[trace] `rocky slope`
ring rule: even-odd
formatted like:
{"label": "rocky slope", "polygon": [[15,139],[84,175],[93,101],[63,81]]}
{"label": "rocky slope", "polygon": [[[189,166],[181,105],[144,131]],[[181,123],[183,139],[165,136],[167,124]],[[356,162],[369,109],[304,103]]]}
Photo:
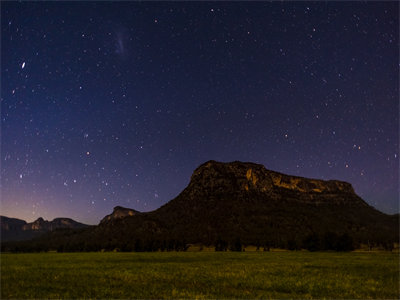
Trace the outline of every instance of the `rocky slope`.
{"label": "rocky slope", "polygon": [[80,223],[68,218],[57,218],[52,221],[48,221],[43,219],[44,218],[39,218],[33,222],[27,223],[26,221],[14,218],[9,218],[4,216],[0,216],[1,232],[1,241],[20,240],[28,240],[39,236],[47,232],[57,229],[65,228],[76,229],[84,228],[88,227],[88,225]]}
{"label": "rocky slope", "polygon": [[119,206],[114,207],[114,208],[112,213],[104,217],[100,222],[101,223],[107,222],[112,220],[119,219],[129,216],[133,216],[138,214],[141,213],[133,209],[126,208]]}
{"label": "rocky slope", "polygon": [[201,165],[194,171],[189,184],[177,197],[155,211],[121,219],[111,223],[104,223],[94,230],[98,232],[113,232],[122,240],[128,235],[130,239],[151,237],[159,240],[165,236],[194,243],[213,244],[218,237],[230,240],[237,238],[252,244],[268,241],[277,244],[283,244],[290,240],[300,241],[310,234],[332,232],[339,234],[347,233],[359,241],[386,239],[396,239],[398,234],[398,218],[394,218],[376,210],[355,194],[351,184],[341,181],[333,180],[327,181],[291,176],[268,170],[263,165],[241,162],[223,163],[210,161]]}
{"label": "rocky slope", "polygon": [[348,232],[357,238],[361,239],[379,235],[379,231],[384,235],[392,236],[397,227],[390,217],[376,210],[355,194],[351,185],[345,182],[332,180],[328,181],[291,176],[268,170],[262,165],[241,162],[223,163],[209,161],[196,169],[187,188],[174,199],[153,213],[163,220],[166,224],[173,224],[170,229],[184,234],[186,238],[193,237],[198,240],[206,240],[210,242],[220,236],[239,237],[251,243],[263,239],[271,239],[277,242],[282,239],[299,239],[310,233],[333,231],[339,233]]}
{"label": "rocky slope", "polygon": [[300,245],[309,235],[348,235],[357,243],[381,243],[385,241],[393,242],[398,241],[399,231],[399,216],[389,216],[371,207],[355,193],[351,185],[345,182],[334,180],[327,181],[291,176],[268,170],[262,165],[251,163],[238,162],[224,163],[209,160],[194,171],[189,184],[178,196],[155,211],[142,213],[127,208],[117,207],[96,226],[83,231],[69,234],[50,234],[37,245],[51,249],[60,248],[64,251],[112,249],[117,248],[131,250],[145,242],[148,249],[160,249],[169,243],[200,243],[213,246],[218,240],[232,241],[239,239],[246,244],[286,247],[293,244]]}

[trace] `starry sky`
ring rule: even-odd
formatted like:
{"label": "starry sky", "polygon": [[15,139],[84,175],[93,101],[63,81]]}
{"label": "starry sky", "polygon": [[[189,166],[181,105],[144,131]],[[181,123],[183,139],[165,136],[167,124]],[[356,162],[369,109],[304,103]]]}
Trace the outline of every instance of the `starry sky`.
{"label": "starry sky", "polygon": [[1,7],[1,215],[32,221],[40,216],[50,220],[56,217],[69,217],[88,224],[96,224],[117,205],[144,211],[154,210],[178,195],[188,184],[193,170],[205,161],[249,161],[263,164],[269,169],[293,175],[324,179],[336,179],[350,182],[363,199],[381,211],[392,214],[399,212],[399,38],[399,3],[395,2],[278,2],[39,2],[2,2]]}

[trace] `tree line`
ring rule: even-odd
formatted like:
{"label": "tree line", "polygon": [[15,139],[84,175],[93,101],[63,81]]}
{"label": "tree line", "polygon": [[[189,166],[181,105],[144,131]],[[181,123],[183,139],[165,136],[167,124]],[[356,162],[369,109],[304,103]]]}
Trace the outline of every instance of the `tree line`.
{"label": "tree line", "polygon": [[[160,236],[142,237],[123,239],[110,236],[112,235],[103,236],[103,239],[89,238],[89,235],[74,235],[72,230],[59,230],[57,234],[53,233],[47,236],[28,241],[18,241],[1,243],[1,252],[40,252],[47,251],[70,252],[110,251],[133,252],[176,251],[186,251],[192,243],[178,237],[160,239]],[[300,239],[292,239],[270,240],[266,237],[263,241],[257,240],[251,243],[247,241],[243,240],[239,237],[227,239],[220,236],[210,243],[195,243],[210,247],[214,247],[215,251],[243,251],[248,246],[256,246],[257,251],[268,251],[272,248],[278,248],[290,250],[298,250],[305,249],[309,251],[351,251],[360,246],[359,241],[354,241],[352,237],[347,233],[339,234],[332,232],[328,232],[321,234],[311,233]],[[382,240],[382,241],[367,242],[370,249],[377,246],[389,251],[393,250],[393,241]]]}

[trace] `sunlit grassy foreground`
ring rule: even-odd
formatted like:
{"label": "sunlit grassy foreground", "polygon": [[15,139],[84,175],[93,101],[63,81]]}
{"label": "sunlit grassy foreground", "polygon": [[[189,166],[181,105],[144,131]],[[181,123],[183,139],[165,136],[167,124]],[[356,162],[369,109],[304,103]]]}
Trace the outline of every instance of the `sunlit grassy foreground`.
{"label": "sunlit grassy foreground", "polygon": [[331,253],[285,252],[159,252],[157,253],[51,253],[29,254],[1,254],[1,298],[160,298],[342,298],[380,298],[399,299],[399,262],[398,253]]}

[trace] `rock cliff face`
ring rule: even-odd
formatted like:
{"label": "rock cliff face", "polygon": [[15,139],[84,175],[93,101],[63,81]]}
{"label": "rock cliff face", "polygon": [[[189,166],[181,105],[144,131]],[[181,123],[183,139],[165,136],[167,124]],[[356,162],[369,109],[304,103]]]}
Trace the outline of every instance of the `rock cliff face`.
{"label": "rock cliff face", "polygon": [[309,179],[295,176],[291,176],[268,170],[262,165],[251,163],[236,162],[228,163],[222,163],[214,161],[209,161],[197,168],[194,172],[191,178],[191,185],[197,185],[203,188],[212,189],[218,186],[233,188],[240,190],[255,190],[259,192],[270,193],[276,192],[280,189],[285,189],[299,192],[312,194],[325,193],[345,193],[354,194],[354,191],[350,183],[334,180],[326,181],[315,179]]}
{"label": "rock cliff face", "polygon": [[250,242],[267,238],[275,240],[301,238],[308,234],[316,232],[321,233],[331,231],[339,233],[348,232],[361,239],[379,235],[379,230],[392,237],[396,227],[395,222],[391,221],[389,216],[382,213],[370,206],[356,194],[350,184],[342,181],[332,180],[327,181],[287,175],[268,170],[262,165],[251,163],[238,162],[224,163],[213,161],[208,161],[197,168],[192,175],[189,185],[175,198],[151,214],[159,219],[173,231],[184,235],[185,239],[191,239],[211,242],[219,236],[227,236],[231,238],[237,236]]}
{"label": "rock cliff face", "polygon": [[[349,183],[335,180],[327,181],[291,176],[268,170],[262,165],[251,163],[238,162],[224,163],[213,161],[208,161],[197,168],[192,175],[189,185],[175,198],[155,211],[143,213],[127,208],[115,207],[112,213],[104,218],[99,225],[70,235],[57,236],[56,232],[42,242],[55,247],[68,250],[82,249],[83,243],[88,250],[115,249],[133,249],[144,242],[148,245],[165,244],[169,241],[178,241],[189,243],[215,244],[217,240],[233,241],[239,238],[244,244],[251,245],[265,244],[278,247],[286,247],[294,241],[297,245],[308,236],[313,235],[322,236],[329,233],[338,235],[349,234],[355,241],[363,243],[389,241],[398,241],[399,231],[399,216],[390,216],[378,211],[369,205],[356,194]],[[43,228],[45,221],[39,218],[29,228]]]}
{"label": "rock cliff face", "polygon": [[[138,238],[145,239],[150,236],[155,239],[173,238],[195,243],[196,242],[211,244],[220,237],[227,240],[238,238],[250,244],[254,244],[266,239],[278,245],[291,240],[301,240],[306,236],[313,233],[322,234],[328,232],[334,232],[338,234],[348,233],[357,240],[361,241],[382,238],[395,239],[398,232],[398,218],[393,218],[376,210],[355,194],[351,184],[342,181],[332,180],[327,181],[287,175],[268,170],[264,166],[253,163],[237,162],[225,163],[209,161],[200,166],[193,172],[189,185],[175,198],[156,210],[148,213],[140,213],[123,208],[114,209],[114,213],[106,217],[94,231],[100,237],[106,232],[112,232],[113,238],[134,240]],[[111,219],[116,222],[104,222]]]}
{"label": "rock cliff face", "polygon": [[56,218],[52,221],[49,221],[45,220],[41,217],[31,223],[26,223],[26,224],[22,226],[22,230],[27,231],[31,230],[35,231],[50,231],[61,228],[68,228],[75,229],[87,227],[87,225],[80,223],[68,218]]}
{"label": "rock cliff face", "polygon": [[119,206],[114,207],[114,208],[112,213],[106,216],[102,219],[100,223],[102,223],[117,219],[120,219],[125,217],[132,216],[139,214],[140,212],[137,211],[133,209],[126,208]]}
{"label": "rock cliff face", "polygon": [[22,228],[22,230],[26,231],[29,230],[43,230],[47,229],[47,225],[43,218],[42,219],[41,217],[34,221],[35,222],[25,224]]}
{"label": "rock cliff face", "polygon": [[258,164],[238,162],[226,163],[222,163],[214,161],[210,161],[203,164],[194,171],[188,186],[177,198],[182,202],[190,202],[197,198],[196,202],[206,201],[211,198],[218,197],[224,200],[229,194],[229,198],[239,200],[262,198],[266,201],[279,200],[283,203],[298,202],[305,204],[318,205],[346,205],[350,207],[359,206],[365,207],[369,205],[356,195],[351,184],[341,181],[334,180],[326,181],[287,175],[268,170],[263,166]]}
{"label": "rock cliff face", "polygon": [[47,221],[40,217],[33,222],[29,223],[23,220],[1,216],[0,218],[1,228],[1,241],[16,240],[25,240],[33,238],[38,236],[49,231],[61,228],[67,228],[76,229],[88,227],[88,225],[80,223],[68,218],[57,218],[52,221]]}
{"label": "rock cliff face", "polygon": [[2,230],[7,231],[11,231],[15,230],[20,229],[26,224],[26,221],[14,218],[9,218],[4,216],[0,216],[1,231]]}

